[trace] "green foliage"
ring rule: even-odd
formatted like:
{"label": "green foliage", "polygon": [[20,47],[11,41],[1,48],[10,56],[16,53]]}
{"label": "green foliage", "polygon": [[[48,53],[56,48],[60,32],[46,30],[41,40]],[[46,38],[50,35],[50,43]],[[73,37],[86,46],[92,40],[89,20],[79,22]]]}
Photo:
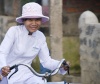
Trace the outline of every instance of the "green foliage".
{"label": "green foliage", "polygon": [[33,61],[31,66],[38,72],[40,72],[40,63],[38,57],[38,55]]}
{"label": "green foliage", "polygon": [[80,61],[79,48],[79,38],[77,37],[64,37],[63,40],[63,55],[66,60],[70,61],[71,64],[70,71],[71,74],[80,73]]}

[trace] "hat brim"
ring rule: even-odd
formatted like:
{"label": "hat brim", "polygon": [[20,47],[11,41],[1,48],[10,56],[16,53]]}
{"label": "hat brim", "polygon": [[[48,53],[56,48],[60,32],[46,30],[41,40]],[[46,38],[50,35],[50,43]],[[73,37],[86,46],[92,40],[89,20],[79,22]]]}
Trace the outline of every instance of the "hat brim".
{"label": "hat brim", "polygon": [[48,21],[49,21],[49,17],[45,16],[21,16],[16,18],[16,22],[21,23],[23,23],[23,19],[26,18],[42,18],[42,23],[44,23]]}

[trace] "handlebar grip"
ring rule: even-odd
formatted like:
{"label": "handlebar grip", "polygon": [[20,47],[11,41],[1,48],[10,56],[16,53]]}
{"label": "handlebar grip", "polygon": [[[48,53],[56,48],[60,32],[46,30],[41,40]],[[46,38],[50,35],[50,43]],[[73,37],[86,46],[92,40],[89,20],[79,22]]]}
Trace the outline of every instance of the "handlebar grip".
{"label": "handlebar grip", "polygon": [[18,70],[18,65],[12,65],[14,66],[10,67],[10,70],[15,69],[15,71],[7,78],[10,79],[12,75],[16,73]]}
{"label": "handlebar grip", "polygon": [[14,65],[10,67],[10,70],[14,69],[17,65]]}

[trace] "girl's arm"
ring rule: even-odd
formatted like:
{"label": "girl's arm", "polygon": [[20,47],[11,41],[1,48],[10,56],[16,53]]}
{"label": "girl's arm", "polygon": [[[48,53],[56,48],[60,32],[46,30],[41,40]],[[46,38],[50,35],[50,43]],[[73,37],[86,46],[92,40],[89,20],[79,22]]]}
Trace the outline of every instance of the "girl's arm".
{"label": "girl's arm", "polygon": [[9,29],[6,34],[0,46],[0,69],[1,71],[3,67],[6,66],[7,66],[6,60],[8,59],[6,59],[9,53],[14,42],[15,36],[15,31],[16,29],[17,28],[13,27]]}

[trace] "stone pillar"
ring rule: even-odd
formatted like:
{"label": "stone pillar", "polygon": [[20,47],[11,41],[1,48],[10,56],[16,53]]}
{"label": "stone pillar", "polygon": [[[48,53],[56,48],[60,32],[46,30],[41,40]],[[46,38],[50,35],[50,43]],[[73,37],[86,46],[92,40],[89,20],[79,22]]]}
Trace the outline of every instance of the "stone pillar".
{"label": "stone pillar", "polygon": [[[59,60],[61,60],[63,56],[62,45],[62,0],[50,0],[50,35],[51,49],[51,54],[52,58]],[[52,78],[52,80],[57,81],[61,80],[61,77],[60,79],[58,75],[58,77],[56,76]]]}
{"label": "stone pillar", "polygon": [[8,28],[9,28],[14,25],[16,25],[15,18],[8,16],[0,16],[0,43],[1,43],[4,37],[6,32],[7,32]]}
{"label": "stone pillar", "polygon": [[53,58],[61,60],[62,58],[63,53],[62,50],[62,0],[50,0],[50,34],[51,38],[50,36],[51,42],[51,56],[53,56]]}
{"label": "stone pillar", "polygon": [[99,84],[100,82],[100,23],[98,23],[98,20],[94,13],[93,13],[90,11],[86,11],[83,13],[82,14],[79,19],[79,23],[80,35],[80,54],[81,70],[81,78],[82,84]]}

